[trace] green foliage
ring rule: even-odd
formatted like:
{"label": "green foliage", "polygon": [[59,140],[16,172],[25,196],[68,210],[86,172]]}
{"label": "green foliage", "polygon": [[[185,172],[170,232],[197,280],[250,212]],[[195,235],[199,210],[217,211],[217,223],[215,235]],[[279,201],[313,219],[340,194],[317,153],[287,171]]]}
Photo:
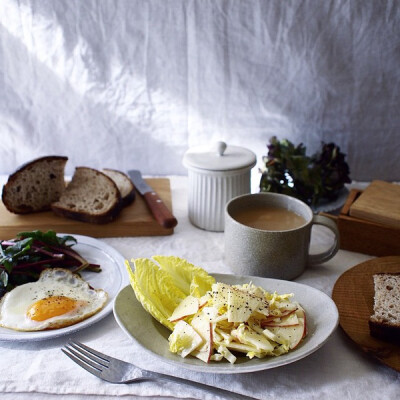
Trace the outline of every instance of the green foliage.
{"label": "green foliage", "polygon": [[18,233],[17,238],[31,238],[38,241],[45,243],[49,245],[54,245],[58,246],[59,245],[64,246],[62,245],[67,245],[67,242],[73,242],[73,244],[77,244],[77,240],[72,236],[68,235],[61,236],[57,236],[56,232],[52,230],[46,231],[48,232],[43,232],[39,230],[34,230],[36,231],[22,232]]}
{"label": "green foliage", "polygon": [[78,242],[73,236],[66,235],[62,236],[51,230],[44,232],[35,229],[35,231],[18,233],[16,239],[8,240],[0,240],[0,298],[8,291],[12,290],[16,286],[29,282],[37,280],[42,270],[46,268],[55,267],[69,268],[76,273],[85,268],[98,272],[100,271],[100,266],[88,262],[75,251],[71,247]]}
{"label": "green foliage", "polygon": [[322,143],[320,151],[311,156],[307,156],[306,151],[306,147],[302,144],[295,146],[293,143],[286,139],[279,141],[276,137],[272,137],[268,146],[268,155],[262,158],[265,164],[265,170],[263,171],[260,183],[260,191],[265,192],[273,192],[285,194],[298,198],[310,205],[317,205],[322,199],[333,200],[337,198],[338,194],[345,184],[351,182],[349,175],[349,167],[345,160],[345,154],[340,152],[340,148],[333,143],[326,144]]}

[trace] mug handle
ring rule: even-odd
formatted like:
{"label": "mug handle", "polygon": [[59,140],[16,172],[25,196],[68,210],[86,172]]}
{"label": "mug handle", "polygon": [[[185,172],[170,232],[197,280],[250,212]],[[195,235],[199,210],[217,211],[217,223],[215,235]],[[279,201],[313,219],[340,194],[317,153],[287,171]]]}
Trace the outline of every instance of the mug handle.
{"label": "mug handle", "polygon": [[327,217],[319,215],[313,215],[312,225],[321,225],[326,227],[330,229],[334,233],[335,237],[334,243],[330,248],[323,252],[316,254],[309,255],[308,261],[309,265],[313,265],[320,264],[327,261],[335,256],[339,249],[340,245],[340,235],[336,223]]}

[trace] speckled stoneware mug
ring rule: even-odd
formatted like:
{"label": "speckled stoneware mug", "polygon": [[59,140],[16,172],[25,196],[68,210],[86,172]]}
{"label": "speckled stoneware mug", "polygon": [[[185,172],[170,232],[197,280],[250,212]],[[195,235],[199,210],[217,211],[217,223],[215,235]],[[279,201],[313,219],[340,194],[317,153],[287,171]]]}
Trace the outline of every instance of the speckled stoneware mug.
{"label": "speckled stoneware mug", "polygon": [[[324,216],[314,215],[310,207],[300,200],[286,195],[271,193],[258,193],[239,196],[227,203],[225,210],[225,261],[235,274],[259,276],[278,279],[292,280],[303,272],[307,265],[317,265],[327,261],[335,255],[339,248],[339,232],[335,222]],[[297,227],[272,230],[255,228],[237,221],[245,210],[263,209],[263,207],[283,209],[291,211],[304,219]],[[311,231],[313,224],[324,225],[334,233],[334,242],[330,248],[318,254],[309,254]]]}

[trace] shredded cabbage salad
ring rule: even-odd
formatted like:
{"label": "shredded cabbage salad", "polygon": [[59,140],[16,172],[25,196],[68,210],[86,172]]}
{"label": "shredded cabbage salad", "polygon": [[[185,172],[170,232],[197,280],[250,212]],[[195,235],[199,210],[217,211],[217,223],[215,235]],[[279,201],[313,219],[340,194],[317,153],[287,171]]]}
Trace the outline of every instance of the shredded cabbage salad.
{"label": "shredded cabbage salad", "polygon": [[204,270],[178,257],[156,256],[151,259],[139,259],[133,260],[135,267],[134,271],[126,260],[126,265],[136,297],[150,314],[173,332],[169,337],[169,350],[183,357],[194,356],[205,362],[226,360],[235,364],[238,354],[243,354],[251,359],[282,355],[296,348],[307,334],[306,313],[299,303],[291,300],[294,294],[279,294],[267,291],[250,283],[242,285],[230,285],[218,282]]}

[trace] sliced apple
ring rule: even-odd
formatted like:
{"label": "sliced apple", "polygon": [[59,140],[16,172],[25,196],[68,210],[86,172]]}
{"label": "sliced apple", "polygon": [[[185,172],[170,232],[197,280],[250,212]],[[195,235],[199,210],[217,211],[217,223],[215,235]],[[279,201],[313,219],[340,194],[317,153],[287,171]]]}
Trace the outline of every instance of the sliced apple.
{"label": "sliced apple", "polygon": [[273,332],[273,328],[267,328],[262,331],[262,332],[267,338],[277,343],[279,343],[283,345],[287,345],[288,344],[286,340],[282,337],[280,337]]}
{"label": "sliced apple", "polygon": [[217,310],[213,307],[204,307],[194,316],[191,322],[191,325],[194,329],[202,338],[204,342],[202,346],[198,348],[199,354],[195,355],[197,357],[203,360],[206,359],[208,363],[213,352],[213,338],[215,326],[213,322],[214,319],[217,315]]}
{"label": "sliced apple", "polygon": [[280,312],[279,317],[284,317],[296,312],[297,310],[297,305],[296,307],[289,309],[284,309],[284,310]]}
{"label": "sliced apple", "polygon": [[178,354],[184,358],[203,343],[203,339],[189,324],[182,320],[175,325],[173,332],[172,332],[168,339],[170,351]]}
{"label": "sliced apple", "polygon": [[265,335],[261,334],[249,329],[245,324],[241,324],[238,328],[232,331],[232,335],[239,341],[244,344],[248,345],[253,346],[253,351],[259,351],[261,350],[267,352],[273,352],[274,347]]}
{"label": "sliced apple", "polygon": [[263,329],[258,320],[251,317],[247,322],[248,326],[253,330],[258,333],[263,334]]}
{"label": "sliced apple", "polygon": [[210,363],[209,362],[211,358],[210,353],[206,351],[195,350],[191,352],[191,356],[193,356],[197,358],[206,363]]}
{"label": "sliced apple", "polygon": [[199,304],[199,308],[201,308],[207,305],[209,300],[213,297],[211,295],[208,291],[207,293],[198,299]]}
{"label": "sliced apple", "polygon": [[299,325],[299,320],[297,315],[295,312],[291,313],[287,316],[282,318],[275,318],[275,319],[264,322],[262,323],[263,327],[280,327],[278,326],[284,327],[295,326]]}
{"label": "sliced apple", "polygon": [[288,301],[282,301],[277,304],[279,309],[281,313],[281,315],[285,313],[286,312],[295,311],[297,308],[297,303],[295,303]]}
{"label": "sliced apple", "polygon": [[199,308],[199,299],[196,297],[189,295],[179,303],[179,304],[175,309],[172,314],[168,319],[168,320],[172,322],[176,322],[185,318],[191,315],[192,315],[196,314]]}
{"label": "sliced apple", "polygon": [[215,361],[221,361],[223,357],[222,354],[218,353],[214,353],[211,357],[210,360]]}
{"label": "sliced apple", "polygon": [[210,335],[206,343],[198,349],[194,350],[192,353],[192,355],[198,358],[204,362],[209,363],[213,354],[214,341],[213,338],[213,327],[211,321],[209,324],[209,331]]}
{"label": "sliced apple", "polygon": [[296,313],[299,319],[302,318],[303,318],[304,322],[304,328],[303,339],[307,334],[307,320],[305,311],[299,304]]}
{"label": "sliced apple", "polygon": [[277,310],[271,311],[271,313],[262,320],[265,321],[272,320],[278,318],[282,318],[290,315],[291,314],[295,313],[297,309],[297,307],[296,307],[292,309],[286,309],[282,311],[281,310]]}
{"label": "sliced apple", "polygon": [[280,343],[285,342],[289,344],[290,349],[296,348],[301,341],[304,336],[305,327],[304,318],[298,318],[299,324],[295,326],[291,326],[285,327],[281,326],[275,327],[269,327],[266,329],[274,334],[278,340],[274,340]]}
{"label": "sliced apple", "polygon": [[236,342],[230,342],[230,343],[225,345],[225,347],[231,350],[238,351],[238,352],[247,353],[252,351],[256,351],[256,348],[255,350],[254,346],[248,344]]}

